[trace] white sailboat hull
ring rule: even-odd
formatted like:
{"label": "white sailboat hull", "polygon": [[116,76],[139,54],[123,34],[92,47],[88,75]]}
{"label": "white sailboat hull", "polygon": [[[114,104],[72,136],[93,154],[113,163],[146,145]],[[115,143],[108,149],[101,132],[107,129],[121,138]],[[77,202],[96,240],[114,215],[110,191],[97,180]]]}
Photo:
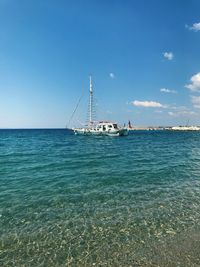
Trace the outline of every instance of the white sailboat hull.
{"label": "white sailboat hull", "polygon": [[77,128],[73,129],[75,134],[78,135],[87,135],[104,136],[114,136],[112,137],[119,136],[124,136],[128,135],[128,129],[124,128],[121,128],[116,130],[100,131],[96,129],[90,128]]}

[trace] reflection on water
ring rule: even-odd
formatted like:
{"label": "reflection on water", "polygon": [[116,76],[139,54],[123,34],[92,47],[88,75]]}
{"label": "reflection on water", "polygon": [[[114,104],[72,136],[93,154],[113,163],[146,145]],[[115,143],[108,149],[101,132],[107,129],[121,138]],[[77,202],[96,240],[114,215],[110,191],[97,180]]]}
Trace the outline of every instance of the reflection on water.
{"label": "reflection on water", "polygon": [[74,136],[63,130],[22,130],[10,131],[0,131],[0,266],[200,266],[200,159],[200,133],[142,132],[136,132],[125,138],[95,137]]}

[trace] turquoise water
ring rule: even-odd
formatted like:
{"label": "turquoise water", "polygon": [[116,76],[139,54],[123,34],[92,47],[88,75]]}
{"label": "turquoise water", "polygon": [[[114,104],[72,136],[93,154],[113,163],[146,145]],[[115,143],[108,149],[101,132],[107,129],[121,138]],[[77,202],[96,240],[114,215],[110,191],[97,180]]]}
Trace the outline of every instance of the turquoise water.
{"label": "turquoise water", "polygon": [[0,130],[0,266],[135,266],[200,266],[200,132],[135,132],[124,138],[76,136],[65,130]]}

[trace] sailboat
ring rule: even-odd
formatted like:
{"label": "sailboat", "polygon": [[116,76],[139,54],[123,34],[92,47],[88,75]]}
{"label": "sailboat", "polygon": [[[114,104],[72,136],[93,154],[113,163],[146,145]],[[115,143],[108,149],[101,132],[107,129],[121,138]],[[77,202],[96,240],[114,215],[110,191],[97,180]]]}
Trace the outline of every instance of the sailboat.
{"label": "sailboat", "polygon": [[108,121],[103,121],[95,122],[93,119],[94,112],[93,97],[93,89],[92,80],[91,76],[90,76],[89,101],[89,119],[87,124],[86,127],[78,128],[73,128],[75,135],[87,135],[114,136],[124,136],[128,135],[128,129],[125,127],[119,127],[117,123],[115,123]]}

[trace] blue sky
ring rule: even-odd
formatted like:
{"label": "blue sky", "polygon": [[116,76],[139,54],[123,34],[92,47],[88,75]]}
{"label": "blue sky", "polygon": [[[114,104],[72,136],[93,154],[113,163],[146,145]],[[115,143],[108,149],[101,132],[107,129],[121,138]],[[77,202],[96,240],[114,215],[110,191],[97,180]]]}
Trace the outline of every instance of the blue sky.
{"label": "blue sky", "polygon": [[106,119],[124,123],[129,120],[136,125],[176,125],[189,123],[200,125],[200,55],[199,51],[200,43],[200,2],[196,0],[170,0],[166,1],[152,0],[60,0],[0,0],[0,128],[32,128],[65,127],[79,99],[83,95],[80,105],[72,121],[70,126],[78,125],[86,120],[89,85],[89,74],[93,77],[97,119]]}

